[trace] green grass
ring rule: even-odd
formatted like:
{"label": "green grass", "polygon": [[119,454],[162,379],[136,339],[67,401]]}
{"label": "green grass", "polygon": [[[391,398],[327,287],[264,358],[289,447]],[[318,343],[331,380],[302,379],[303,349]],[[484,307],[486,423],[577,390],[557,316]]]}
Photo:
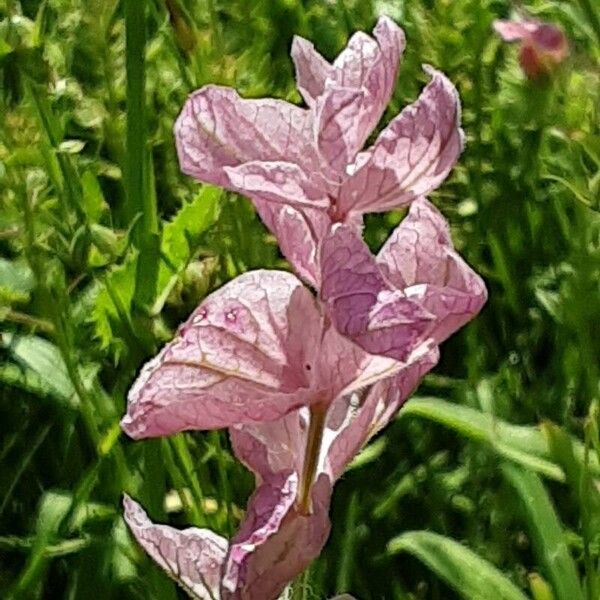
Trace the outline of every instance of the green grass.
{"label": "green grass", "polygon": [[[333,530],[325,551],[301,580],[302,597],[323,598],[348,590],[361,599],[444,600],[481,597],[481,581],[471,578],[475,568],[509,598],[596,600],[600,589],[600,502],[597,491],[600,453],[600,12],[594,2],[533,1],[527,5],[534,16],[561,24],[570,39],[570,57],[548,81],[528,82],[519,70],[515,48],[501,44],[491,31],[492,20],[508,16],[512,4],[503,0],[305,0],[213,1],[164,0],[5,0],[0,2],[0,529],[0,597],[5,598],[175,599],[180,593],[131,541],[120,515],[124,491],[139,499],[154,519],[182,526],[193,524],[228,534],[237,526],[252,486],[252,476],[231,457],[224,433],[187,434],[168,439],[132,443],[118,430],[128,388],[139,369],[207,293],[247,269],[285,267],[275,244],[247,201],[194,182],[179,172],[172,133],[174,120],[190,90],[209,82],[236,86],[244,96],[273,96],[299,102],[288,52],[294,32],[309,38],[331,59],[355,29],[369,30],[384,11],[405,27],[408,43],[398,85],[385,121],[415,97],[425,81],[420,65],[427,62],[446,72],[461,92],[467,148],[450,179],[432,197],[449,219],[458,249],[486,280],[491,298],[481,315],[442,347],[442,361],[403,413],[354,464],[336,488],[332,509]],[[367,218],[366,239],[377,248],[401,217],[401,213]]]}

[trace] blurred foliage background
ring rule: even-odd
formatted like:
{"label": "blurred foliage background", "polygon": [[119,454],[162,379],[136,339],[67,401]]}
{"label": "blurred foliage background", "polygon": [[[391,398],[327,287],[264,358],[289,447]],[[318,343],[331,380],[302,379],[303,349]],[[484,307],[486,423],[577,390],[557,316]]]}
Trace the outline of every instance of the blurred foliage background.
{"label": "blurred foliage background", "polygon": [[[252,476],[231,458],[223,431],[132,443],[119,430],[126,392],[142,362],[152,355],[207,293],[246,269],[287,266],[248,201],[197,183],[179,173],[172,133],[173,122],[189,91],[209,82],[235,86],[246,97],[275,96],[298,103],[289,51],[293,33],[308,37],[327,58],[333,58],[354,30],[370,30],[378,14],[388,14],[406,29],[408,43],[396,91],[384,122],[415,98],[426,80],[420,64],[429,63],[447,73],[461,94],[468,146],[452,176],[432,198],[450,220],[457,247],[487,282],[491,298],[481,315],[444,345],[442,362],[392,424],[358,457],[336,489],[332,510],[333,528],[327,547],[305,578],[304,598],[324,598],[348,590],[360,599],[593,600],[600,598],[600,470],[599,412],[600,387],[600,8],[591,1],[537,0],[524,5],[497,0],[0,0],[0,565],[1,598],[175,599],[180,593],[131,541],[121,518],[121,494],[127,490],[147,507],[154,520],[210,527],[225,535],[234,531],[252,487]],[[561,26],[569,37],[570,57],[552,76],[531,82],[520,72],[515,48],[499,42],[490,25],[518,8]],[[373,248],[379,247],[403,213],[368,218],[366,236]]]}

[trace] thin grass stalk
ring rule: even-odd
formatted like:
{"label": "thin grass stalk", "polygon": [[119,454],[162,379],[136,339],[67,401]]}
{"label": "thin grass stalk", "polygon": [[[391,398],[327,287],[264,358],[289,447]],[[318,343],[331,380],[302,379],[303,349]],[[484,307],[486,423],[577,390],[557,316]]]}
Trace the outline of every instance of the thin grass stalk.
{"label": "thin grass stalk", "polygon": [[142,214],[141,222],[138,226],[138,237],[149,225],[150,217],[145,210],[144,193],[144,181],[146,145],[145,76],[145,62],[144,58],[146,38],[145,31],[145,0],[125,0],[126,54],[126,73],[127,77],[126,92],[127,119],[126,124],[126,164],[125,183],[127,203],[126,212],[130,222],[138,213]]}
{"label": "thin grass stalk", "polygon": [[125,0],[127,99],[127,112],[125,176],[126,198],[126,215],[130,222],[140,214],[139,222],[135,226],[133,240],[139,251],[134,298],[134,306],[146,314],[154,299],[158,272],[159,230],[151,157],[147,148],[147,129],[145,99],[145,53],[146,37],[145,28],[146,0]]}

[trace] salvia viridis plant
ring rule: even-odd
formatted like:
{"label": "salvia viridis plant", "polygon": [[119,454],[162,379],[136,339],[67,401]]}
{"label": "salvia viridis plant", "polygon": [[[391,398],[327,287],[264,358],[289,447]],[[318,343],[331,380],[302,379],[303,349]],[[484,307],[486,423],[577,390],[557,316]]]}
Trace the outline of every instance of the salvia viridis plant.
{"label": "salvia viridis plant", "polygon": [[[256,487],[239,530],[229,541],[207,529],[179,529],[151,523],[143,509],[129,497],[125,497],[125,518],[134,536],[155,561],[194,598],[273,599],[320,554],[329,534],[329,506],[334,484],[367,441],[391,420],[423,377],[439,361],[438,345],[477,314],[487,298],[483,281],[455,252],[444,217],[425,197],[447,177],[463,147],[458,93],[445,75],[426,66],[431,80],[418,99],[394,118],[369,147],[364,148],[391,97],[405,43],[403,31],[391,20],[382,16],[371,35],[356,32],[333,63],[327,62],[306,39],[295,38],[292,49],[298,87],[307,106],[301,107],[273,99],[245,100],[230,88],[208,85],[190,95],[176,124],[175,134],[182,171],[198,179],[248,196],[296,273],[268,270],[246,272],[206,298],[156,357],[145,365],[131,390],[122,428],[134,439],[172,435],[180,431],[228,428],[234,455],[256,475]],[[363,214],[408,207],[408,214],[375,256],[362,239]]]}

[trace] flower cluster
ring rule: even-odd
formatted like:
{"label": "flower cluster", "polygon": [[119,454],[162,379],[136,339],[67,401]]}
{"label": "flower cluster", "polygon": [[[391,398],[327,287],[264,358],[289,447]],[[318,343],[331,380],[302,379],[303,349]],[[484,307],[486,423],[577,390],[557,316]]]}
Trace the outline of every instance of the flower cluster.
{"label": "flower cluster", "polygon": [[[312,290],[291,273],[261,270],[243,274],[206,298],[160,353],[143,368],[131,391],[122,427],[133,439],[169,435],[182,431],[228,428],[235,456],[254,472],[257,485],[238,533],[229,541],[205,529],[179,530],[151,523],[141,507],[126,497],[124,514],[132,532],[148,553],[196,599],[272,599],[320,553],[329,533],[328,509],[334,483],[368,440],[388,423],[427,371],[438,362],[438,345],[477,313],[487,298],[484,284],[454,250],[445,219],[425,197],[443,181],[462,152],[459,95],[444,75],[426,66],[431,79],[417,100],[392,120],[367,150],[363,148],[391,97],[405,43],[402,29],[383,16],[370,36],[358,31],[331,65],[305,39],[295,38],[292,49],[299,89],[306,103],[305,109],[276,99],[247,100],[228,88],[208,85],[190,96],[174,128],[182,170],[201,181],[216,184],[248,196],[295,271]],[[363,213],[383,211],[409,205],[409,213],[375,257],[361,237]]]}

